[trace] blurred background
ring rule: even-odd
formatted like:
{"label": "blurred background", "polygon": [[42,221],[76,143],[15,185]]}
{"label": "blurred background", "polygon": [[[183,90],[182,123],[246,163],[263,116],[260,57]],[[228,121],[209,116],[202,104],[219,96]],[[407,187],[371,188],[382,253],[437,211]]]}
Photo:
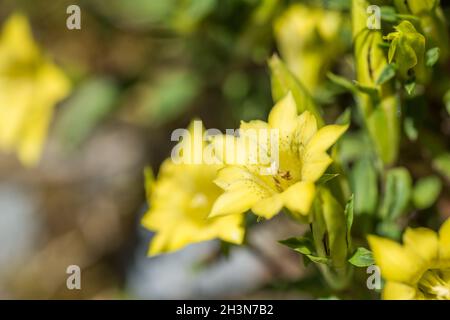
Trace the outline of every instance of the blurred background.
{"label": "blurred background", "polygon": [[[42,159],[35,168],[24,168],[14,155],[0,154],[0,298],[189,298],[257,296],[265,294],[263,289],[274,279],[297,278],[300,272],[299,257],[275,242],[287,233],[298,233],[298,227],[281,218],[262,225],[248,235],[253,248],[231,248],[226,256],[222,256],[223,246],[215,241],[191,246],[177,253],[149,259],[146,255],[151,233],[140,226],[140,218],[147,208],[143,180],[143,167],[149,164],[156,171],[162,160],[171,154],[170,134],[174,129],[186,127],[193,117],[200,117],[208,128],[236,128],[240,119],[264,118],[271,107],[270,82],[266,61],[273,49],[271,19],[283,4],[279,1],[234,0],[166,1],[147,0],[27,1],[3,0],[0,4],[0,20],[2,24],[12,13],[21,12],[29,19],[34,37],[39,46],[70,78],[73,88],[71,94],[59,104],[54,115]],[[66,285],[66,267],[72,263],[82,268],[82,290],[67,290]],[[72,4],[80,5],[81,13],[81,30],[67,30],[67,7]]]}
{"label": "blurred background", "polygon": [[[73,87],[70,95],[57,106],[41,161],[35,168],[24,168],[14,155],[0,154],[0,298],[80,299],[243,298],[310,298],[301,288],[316,296],[327,295],[320,279],[302,265],[300,256],[278,244],[278,240],[301,233],[303,228],[282,217],[254,225],[248,232],[248,247],[225,246],[217,241],[192,245],[176,253],[150,258],[145,256],[152,233],[140,226],[140,219],[147,208],[142,170],[149,164],[156,173],[160,164],[171,153],[170,134],[175,128],[185,128],[194,117],[201,118],[207,128],[237,128],[240,120],[264,119],[272,106],[267,61],[276,50],[273,28],[273,20],[294,1],[282,0],[76,0],[64,1],[1,0],[0,5],[0,23],[4,22],[10,14],[19,11],[28,17],[36,42],[70,78]],[[315,91],[315,97],[327,111],[324,116],[332,121],[349,105],[350,95],[334,97],[343,92],[327,82]],[[348,24],[339,29],[342,53],[331,59],[335,69],[346,72],[351,54],[351,33]],[[82,268],[82,290],[68,290],[66,268],[74,263]],[[81,7],[81,30],[66,29],[67,7],[73,3]],[[349,0],[319,1],[348,15]],[[449,214],[450,200],[443,193],[438,204],[445,215]],[[420,168],[420,158],[410,166]]]}

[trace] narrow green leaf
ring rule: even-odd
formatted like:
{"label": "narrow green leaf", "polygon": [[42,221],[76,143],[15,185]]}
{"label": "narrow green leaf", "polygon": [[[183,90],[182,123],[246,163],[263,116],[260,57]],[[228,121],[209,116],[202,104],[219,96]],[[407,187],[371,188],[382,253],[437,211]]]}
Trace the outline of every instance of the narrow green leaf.
{"label": "narrow green leaf", "polygon": [[409,95],[413,95],[415,91],[416,86],[416,82],[415,81],[411,81],[411,82],[406,83],[404,87],[406,91],[408,94]]}
{"label": "narrow green leaf", "polygon": [[415,125],[414,120],[412,117],[406,117],[404,121],[404,130],[409,140],[413,141],[417,140],[418,136],[418,131]]}
{"label": "narrow green leaf", "polygon": [[329,181],[337,177],[338,176],[340,175],[336,173],[337,174],[324,174],[318,179],[317,183],[320,184],[324,184]]}
{"label": "narrow green leaf", "polygon": [[376,81],[376,84],[381,85],[392,79],[395,76],[396,72],[396,65],[394,64],[387,64],[383,70],[382,71],[379,77]]}
{"label": "narrow green leaf", "polygon": [[389,170],[386,175],[386,182],[384,190],[384,197],[381,204],[380,215],[383,219],[387,219],[394,220],[404,213],[409,203],[411,196],[412,180],[408,170],[404,168],[400,167]]}
{"label": "narrow green leaf", "polygon": [[353,82],[349,80],[344,77],[328,72],[327,75],[328,79],[337,85],[353,93],[357,92],[357,88]]}
{"label": "narrow green leaf", "polygon": [[351,172],[351,179],[352,189],[354,192],[354,209],[357,214],[371,214],[375,211],[378,200],[378,196],[377,173],[371,160],[365,158],[356,162]]}
{"label": "narrow green leaf", "polygon": [[315,256],[311,255],[307,255],[308,258],[315,263],[325,264],[328,265],[330,264],[330,260],[328,258]]}
{"label": "narrow green leaf", "polygon": [[343,112],[341,113],[337,119],[336,118],[335,124],[344,125],[350,124],[351,120],[351,115],[352,115],[350,106],[343,111],[345,112]]}
{"label": "narrow green leaf", "polygon": [[351,244],[351,230],[353,222],[354,214],[354,194],[352,194],[350,198],[345,207],[344,213],[345,213],[346,220],[347,236],[347,243],[350,248]]}
{"label": "narrow green leaf", "polygon": [[312,240],[306,237],[294,237],[292,238],[287,238],[289,239],[279,241],[279,244],[280,243],[298,252],[305,255],[309,255],[313,253],[314,249],[313,248]]}
{"label": "narrow green leaf", "polygon": [[428,67],[432,67],[436,64],[439,59],[440,53],[440,49],[437,47],[435,47],[428,50],[427,49],[426,56],[426,66]]}

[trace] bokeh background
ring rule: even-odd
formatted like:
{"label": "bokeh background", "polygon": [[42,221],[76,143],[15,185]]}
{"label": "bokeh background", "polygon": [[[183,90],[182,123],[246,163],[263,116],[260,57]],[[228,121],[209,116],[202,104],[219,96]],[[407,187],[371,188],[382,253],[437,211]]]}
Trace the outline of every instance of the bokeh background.
{"label": "bokeh background", "polygon": [[[222,245],[215,241],[191,246],[180,252],[150,259],[145,256],[152,234],[140,226],[139,221],[146,208],[142,169],[148,164],[156,170],[163,159],[170,155],[172,129],[186,127],[193,117],[200,117],[207,127],[226,128],[238,127],[239,119],[263,118],[271,107],[270,84],[266,63],[273,46],[270,20],[278,1],[268,1],[269,11],[255,19],[255,13],[260,1],[223,1],[211,0],[189,1],[118,0],[58,1],[27,1],[3,0],[0,4],[0,22],[4,22],[10,14],[19,11],[29,18],[36,41],[69,76],[73,84],[73,93],[57,107],[43,157],[37,167],[29,169],[23,167],[14,155],[0,154],[0,298],[174,298],[239,297],[252,294],[275,278],[295,277],[299,274],[298,257],[276,244],[277,234],[286,232],[287,221],[274,221],[270,226],[262,225],[250,235],[254,248],[232,248],[224,258]],[[82,290],[66,290],[66,267],[73,263],[82,267]],[[66,7],[75,3],[81,7],[81,30],[67,30],[66,25]]]}
{"label": "bokeh background", "polygon": [[[304,268],[298,255],[279,245],[276,241],[302,232],[301,227],[282,217],[254,225],[248,232],[248,247],[225,246],[217,241],[192,245],[176,253],[152,258],[145,256],[152,233],[140,226],[140,218],[147,208],[143,179],[143,169],[148,164],[156,171],[173,146],[169,135],[174,129],[186,127],[193,118],[201,118],[207,128],[237,128],[240,120],[264,119],[272,106],[267,61],[276,50],[272,22],[282,10],[295,1],[269,0],[87,0],[53,1],[1,0],[0,5],[0,22],[18,10],[29,18],[35,39],[72,80],[73,92],[58,105],[42,159],[36,168],[24,168],[14,155],[0,154],[0,298],[37,298],[41,299],[70,298],[92,299],[231,298],[309,298],[311,293],[320,295],[323,289],[320,278],[310,277],[310,268]],[[316,95],[326,110],[326,119],[335,119],[350,102],[349,96],[332,99],[338,90],[330,86]],[[82,290],[66,290],[66,267],[73,263],[82,267]],[[73,3],[81,7],[81,30],[68,30],[66,8]],[[438,202],[441,214],[449,216],[448,184]],[[326,1],[329,6],[348,11],[348,1]],[[335,56],[336,69],[345,70],[346,54]],[[343,44],[351,48],[350,31],[342,28]],[[410,167],[421,170],[421,162],[412,158]]]}

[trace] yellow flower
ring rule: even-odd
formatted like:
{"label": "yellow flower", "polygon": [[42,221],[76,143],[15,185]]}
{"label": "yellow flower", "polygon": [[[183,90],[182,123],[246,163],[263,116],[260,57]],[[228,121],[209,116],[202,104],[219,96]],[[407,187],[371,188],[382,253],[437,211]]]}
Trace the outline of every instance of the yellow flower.
{"label": "yellow flower", "polygon": [[[315,193],[315,187],[314,182],[320,178],[332,161],[330,157],[326,152],[346,130],[348,126],[334,125],[324,126],[318,130],[315,118],[308,110],[297,116],[297,110],[293,95],[289,93],[275,105],[269,115],[267,123],[259,120],[241,123],[239,138],[228,135],[216,137],[213,142],[217,156],[225,163],[225,167],[219,171],[216,184],[226,191],[217,199],[212,210],[211,216],[220,216],[224,215],[242,213],[250,209],[257,215],[269,219],[279,212],[283,207],[287,207],[293,214],[308,215]],[[255,140],[248,132],[276,130],[279,134],[276,142],[277,150],[273,150],[273,143],[269,143],[264,139]],[[278,155],[278,159],[269,163],[255,162],[261,152],[270,160],[275,151]],[[238,162],[228,155],[233,154],[242,157],[242,153],[246,153],[244,157],[245,161]],[[227,143],[232,139],[236,143]]]}
{"label": "yellow flower", "polygon": [[424,228],[408,228],[403,236],[403,245],[402,245],[391,240],[374,236],[369,236],[368,240],[374,256],[376,264],[380,267],[382,275],[386,282],[383,292],[383,299],[399,299],[403,300],[416,299],[445,299],[450,300],[450,219],[446,219],[448,220],[442,225],[438,234],[430,229]]}
{"label": "yellow flower", "polygon": [[297,4],[291,6],[281,14],[281,16],[275,21],[274,28],[275,35],[282,57],[286,61],[289,68],[307,88],[309,92],[313,93],[322,80],[330,65],[331,60],[335,58],[342,49],[342,45],[339,36],[343,28],[343,18],[339,12],[306,6],[307,5]]}
{"label": "yellow flower", "polygon": [[33,39],[29,25],[25,17],[17,14],[10,17],[4,25],[0,39],[0,150],[10,152],[15,151],[24,165],[34,165],[39,159],[52,115],[54,105],[68,94],[70,89],[69,81],[63,73],[42,54]]}
{"label": "yellow flower", "polygon": [[[208,218],[213,204],[223,191],[213,183],[219,168],[218,165],[201,163],[197,164],[181,163],[176,159],[169,158],[161,165],[157,181],[153,182],[147,173],[147,195],[150,208],[143,218],[141,223],[147,228],[157,232],[150,245],[148,255],[155,255],[175,251],[189,244],[219,238],[230,243],[241,244],[244,238],[243,215],[213,218]],[[186,148],[196,137],[191,124],[188,136],[184,138],[182,142]],[[200,141],[203,151],[206,147],[204,143]],[[195,148],[190,151],[194,152]]]}

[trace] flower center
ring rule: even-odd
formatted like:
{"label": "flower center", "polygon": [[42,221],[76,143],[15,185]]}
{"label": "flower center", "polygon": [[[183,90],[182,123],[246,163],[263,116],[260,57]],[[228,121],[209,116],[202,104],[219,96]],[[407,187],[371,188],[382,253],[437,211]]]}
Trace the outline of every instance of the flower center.
{"label": "flower center", "polygon": [[450,282],[445,281],[443,274],[440,270],[436,269],[432,269],[425,272],[425,273],[420,280],[418,286],[426,298],[432,299],[445,300],[450,300]]}

